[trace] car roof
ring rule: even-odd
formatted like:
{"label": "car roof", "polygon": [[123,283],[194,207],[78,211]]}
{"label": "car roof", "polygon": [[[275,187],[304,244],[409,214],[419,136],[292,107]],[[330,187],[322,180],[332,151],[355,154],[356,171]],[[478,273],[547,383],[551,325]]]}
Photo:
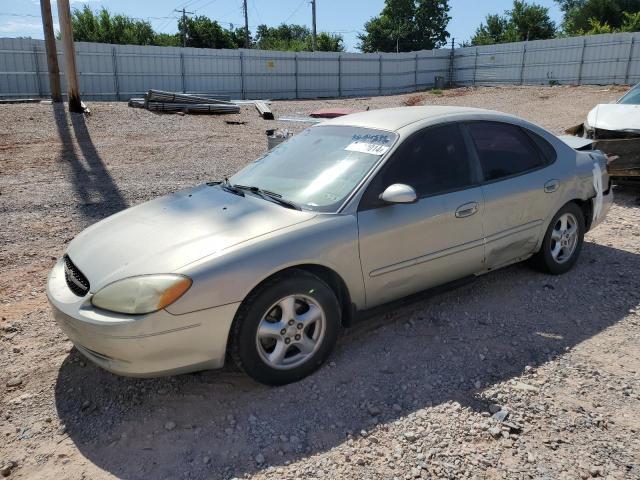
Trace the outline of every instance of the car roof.
{"label": "car roof", "polygon": [[444,119],[451,115],[467,114],[471,115],[482,114],[491,114],[502,117],[508,116],[495,111],[468,107],[444,106],[408,106],[373,110],[351,114],[332,119],[321,123],[321,125],[340,125],[382,129],[386,130],[395,131],[414,123],[425,120],[433,120]]}

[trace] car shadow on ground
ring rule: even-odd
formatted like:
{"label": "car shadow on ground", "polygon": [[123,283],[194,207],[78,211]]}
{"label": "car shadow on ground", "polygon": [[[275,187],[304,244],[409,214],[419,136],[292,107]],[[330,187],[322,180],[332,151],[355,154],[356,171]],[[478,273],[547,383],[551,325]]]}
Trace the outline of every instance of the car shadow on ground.
{"label": "car shadow on ground", "polygon": [[521,374],[527,365],[536,366],[551,360],[620,321],[640,300],[639,281],[635,275],[640,269],[640,255],[588,242],[576,267],[566,275],[554,277],[535,272],[520,264],[479,278],[471,284],[375,315],[346,331],[328,365],[301,382],[276,389],[258,385],[232,369],[157,379],[132,379],[115,376],[86,362],[73,350],[59,370],[55,394],[57,410],[67,434],[82,454],[99,467],[123,479],[164,478],[227,478],[257,472],[269,465],[279,465],[328,450],[346,441],[350,432],[357,433],[452,399],[479,411],[488,407],[478,396],[478,390]]}
{"label": "car shadow on ground", "polygon": [[[63,103],[53,103],[53,112],[59,137],[62,143],[61,162],[65,165],[67,174],[78,196],[78,207],[85,217],[99,219],[117,212],[128,206],[118,187],[109,173],[92,140],[86,125],[84,114],[76,114],[67,112]],[[77,144],[78,150],[75,146],[74,139]]]}

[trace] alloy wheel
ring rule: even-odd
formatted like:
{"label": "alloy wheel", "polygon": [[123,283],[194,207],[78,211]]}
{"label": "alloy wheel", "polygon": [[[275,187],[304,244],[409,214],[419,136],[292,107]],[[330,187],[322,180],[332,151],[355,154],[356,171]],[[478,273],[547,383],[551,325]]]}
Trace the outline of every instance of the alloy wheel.
{"label": "alloy wheel", "polygon": [[557,220],[552,231],[550,244],[551,256],[557,263],[562,264],[569,260],[572,256],[578,243],[578,222],[575,216],[571,213],[563,213]]}
{"label": "alloy wheel", "polygon": [[276,369],[289,369],[297,367],[309,359],[320,347],[325,334],[326,322],[324,310],[313,298],[305,295],[291,295],[281,299],[270,307],[260,321],[256,335],[256,346],[261,359],[269,366]]}

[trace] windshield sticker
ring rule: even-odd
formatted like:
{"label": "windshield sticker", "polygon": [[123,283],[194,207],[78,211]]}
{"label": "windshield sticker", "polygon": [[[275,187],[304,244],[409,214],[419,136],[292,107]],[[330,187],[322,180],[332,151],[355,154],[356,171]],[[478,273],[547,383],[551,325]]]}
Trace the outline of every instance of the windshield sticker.
{"label": "windshield sticker", "polygon": [[345,149],[347,151],[366,153],[380,156],[384,154],[388,151],[390,147],[383,145],[372,143],[368,143],[356,141],[348,145]]}

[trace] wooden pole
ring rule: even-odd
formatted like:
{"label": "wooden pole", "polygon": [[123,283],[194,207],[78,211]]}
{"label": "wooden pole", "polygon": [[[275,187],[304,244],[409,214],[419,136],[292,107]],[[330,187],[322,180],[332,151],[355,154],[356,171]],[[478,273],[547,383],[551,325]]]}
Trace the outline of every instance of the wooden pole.
{"label": "wooden pole", "polygon": [[52,102],[62,102],[59,68],[58,64],[55,37],[53,26],[50,0],[41,0],[40,2],[46,52],[47,54],[47,61]]}
{"label": "wooden pole", "polygon": [[76,64],[76,59],[71,20],[71,16],[69,0],[58,0],[58,15],[61,32],[64,56],[65,70],[67,85],[67,91],[69,111],[76,113],[82,113],[84,110],[81,103]]}
{"label": "wooden pole", "polygon": [[248,13],[247,0],[244,0],[243,5],[244,16],[245,30],[245,48],[249,49],[250,47],[249,31],[248,18]]}
{"label": "wooden pole", "polygon": [[312,10],[312,50],[315,51],[317,50],[317,40],[316,19],[316,0],[311,0]]}

